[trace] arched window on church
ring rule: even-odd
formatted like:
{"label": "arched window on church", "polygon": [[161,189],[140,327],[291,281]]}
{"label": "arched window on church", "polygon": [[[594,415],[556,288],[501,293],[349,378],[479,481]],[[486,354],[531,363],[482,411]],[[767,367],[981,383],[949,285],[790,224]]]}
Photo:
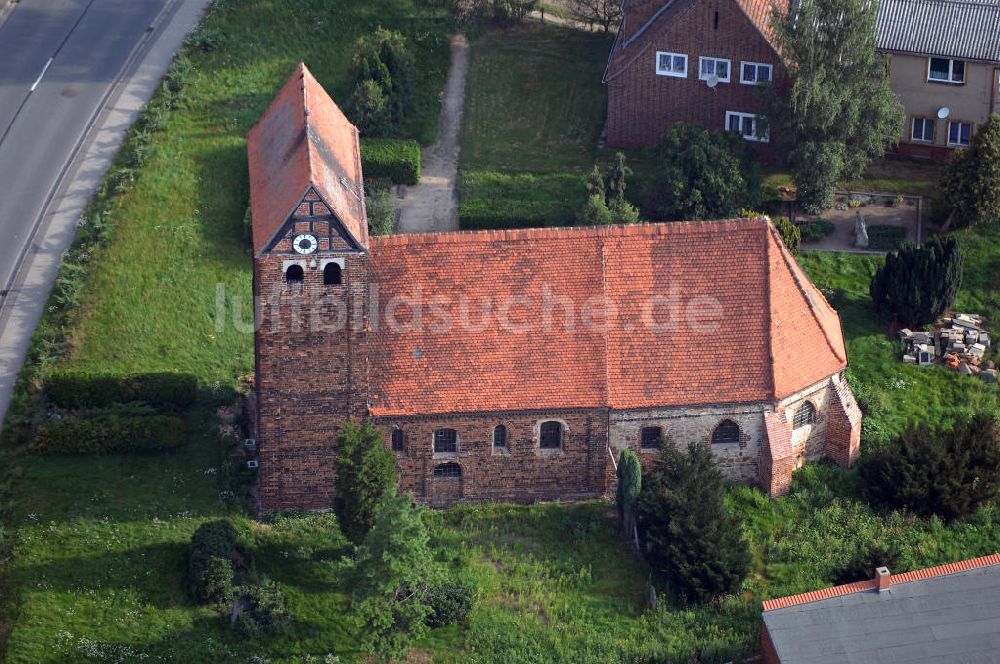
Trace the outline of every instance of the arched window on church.
{"label": "arched window on church", "polygon": [[796,410],[793,419],[793,428],[797,429],[804,426],[812,424],[815,422],[815,409],[811,402],[807,401]]}
{"label": "arched window on church", "polygon": [[712,445],[723,444],[738,444],[740,441],[740,428],[733,420],[725,419],[717,426],[712,435]]}
{"label": "arched window on church", "polygon": [[392,450],[401,452],[405,451],[405,435],[402,429],[397,428],[392,430],[391,435],[391,444]]}
{"label": "arched window on church", "polygon": [[302,283],[304,280],[304,270],[299,264],[293,264],[288,267],[285,273],[286,282],[290,284],[295,283]]}
{"label": "arched window on church", "polygon": [[334,262],[331,262],[326,265],[323,270],[323,281],[324,285],[338,285],[342,283],[342,271],[340,265]]}

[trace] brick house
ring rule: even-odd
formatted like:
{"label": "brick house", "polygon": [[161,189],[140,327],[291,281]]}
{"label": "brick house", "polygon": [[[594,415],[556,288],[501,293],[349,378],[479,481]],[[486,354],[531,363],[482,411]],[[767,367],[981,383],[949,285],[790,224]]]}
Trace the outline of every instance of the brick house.
{"label": "brick house", "polygon": [[263,510],[324,509],[332,503],[336,435],[344,422],[371,419],[397,454],[401,488],[434,505],[480,500],[522,501],[598,497],[611,489],[618,450],[630,448],[651,462],[661,436],[678,446],[697,441],[711,447],[733,479],[756,483],[771,495],[786,491],[794,467],[823,455],[849,466],[858,454],[861,415],[844,379],[846,355],[839,317],[791,257],[767,218],[595,228],[558,228],[368,237],[357,132],[302,64],[248,136],[256,312],[257,431]]}
{"label": "brick house", "polygon": [[770,21],[772,2],[768,0],[624,0],[622,21],[608,61],[604,77],[608,95],[607,144],[625,148],[654,145],[670,127],[679,122],[700,125],[711,130],[739,131],[767,159],[773,159],[769,131],[759,95],[761,85],[781,85],[785,79],[780,57],[772,44]]}

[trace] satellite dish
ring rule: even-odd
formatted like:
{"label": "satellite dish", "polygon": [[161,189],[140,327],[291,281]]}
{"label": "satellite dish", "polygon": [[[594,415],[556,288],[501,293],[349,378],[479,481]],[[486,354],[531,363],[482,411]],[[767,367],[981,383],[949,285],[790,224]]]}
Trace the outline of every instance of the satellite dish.
{"label": "satellite dish", "polygon": [[950,108],[946,106],[940,108],[937,112],[937,117],[942,120],[948,118],[950,114]]}
{"label": "satellite dish", "polygon": [[714,74],[708,76],[706,80],[706,84],[708,87],[713,89],[716,88],[720,81],[719,77]]}

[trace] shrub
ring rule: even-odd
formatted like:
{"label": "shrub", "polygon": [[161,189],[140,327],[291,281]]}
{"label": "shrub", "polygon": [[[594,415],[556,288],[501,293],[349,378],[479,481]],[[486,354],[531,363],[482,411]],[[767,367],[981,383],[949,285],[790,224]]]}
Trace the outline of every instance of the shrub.
{"label": "shrub", "polygon": [[243,602],[243,609],[238,614],[234,627],[237,632],[247,638],[254,638],[264,634],[284,631],[290,621],[290,617],[285,598],[276,584],[269,580],[265,580],[258,585],[243,585],[236,591],[237,601]]}
{"label": "shrub", "polygon": [[369,234],[373,236],[383,236],[392,234],[395,220],[395,208],[389,191],[385,189],[376,189],[366,196],[366,208]]}
{"label": "shrub", "polygon": [[120,376],[92,373],[63,372],[49,375],[45,381],[45,390],[52,405],[63,408],[101,408],[116,403],[143,401],[154,406],[184,408],[194,403],[197,398],[197,378],[191,374],[169,373],[151,373]]}
{"label": "shrub", "polygon": [[592,226],[609,225],[615,223],[615,217],[611,210],[609,209],[600,195],[591,195],[577,213],[575,220],[576,225],[583,226]]}
{"label": "shrub", "polygon": [[392,139],[363,139],[360,146],[363,172],[366,178],[387,178],[396,184],[416,185],[420,178],[420,161],[421,157],[420,148],[416,141]]}
{"label": "shrub", "polygon": [[422,594],[424,603],[430,608],[430,613],[426,619],[426,624],[431,627],[440,627],[453,624],[467,623],[473,609],[475,596],[473,589],[467,584],[452,580],[445,580],[425,587]]}
{"label": "shrub", "polygon": [[798,254],[802,235],[800,228],[793,224],[787,217],[782,216],[778,216],[771,219],[773,224],[781,236],[786,247],[793,256]]}
{"label": "shrub", "polygon": [[946,200],[952,211],[949,220],[955,220],[960,226],[994,222],[1000,219],[1000,116],[992,114],[986,122],[979,126],[971,139],[969,149],[956,150],[949,162],[944,175],[942,186]]}
{"label": "shrub", "polygon": [[812,221],[801,223],[796,226],[800,232],[801,241],[806,242],[815,242],[821,240],[833,233],[835,229],[835,225],[831,222],[821,219],[817,219]]}
{"label": "shrub", "polygon": [[982,505],[997,498],[1000,487],[1000,431],[992,414],[980,414],[970,419],[957,422],[952,431],[936,430],[925,425],[912,428],[896,439],[885,449],[861,463],[860,472],[867,483],[870,496],[877,503],[896,508],[905,508],[924,516],[935,514],[947,520],[965,517],[974,513]]}
{"label": "shrub", "polygon": [[[802,234],[800,230],[796,225],[792,224],[788,218],[783,216],[771,217],[772,224],[781,236],[786,247],[793,256],[798,254]],[[764,213],[749,209],[744,208],[739,211],[740,218],[753,218],[766,216]]]}
{"label": "shrub", "polygon": [[177,417],[160,415],[146,416],[123,416],[111,414],[87,418],[67,415],[59,419],[48,420],[37,428],[32,448],[40,454],[66,454],[111,453],[164,450],[177,448],[184,443],[184,423]]}
{"label": "shrub", "polygon": [[750,553],[743,536],[741,520],[727,512],[724,503],[726,482],[711,451],[704,444],[692,443],[685,454],[671,445],[662,445],[660,462],[642,479],[642,488],[637,503],[638,523],[646,558],[653,570],[666,581],[675,595],[686,602],[703,602],[723,594],[736,592],[750,569]]}
{"label": "shrub", "polygon": [[359,425],[346,423],[337,439],[338,448],[336,462],[336,494],[334,508],[345,536],[357,545],[363,541],[374,523],[375,509],[383,495],[395,494],[397,480],[395,455],[383,445],[383,435],[370,423]]}
{"label": "shrub", "polygon": [[232,560],[237,544],[237,534],[231,522],[224,519],[203,523],[192,535],[188,549],[185,573],[185,587],[189,597],[197,603],[216,602],[228,599],[232,594],[234,582],[234,571]]}
{"label": "shrub", "polygon": [[362,649],[386,659],[399,658],[406,650],[411,639],[419,638],[424,632],[431,609],[419,594],[420,589],[433,585],[429,536],[419,509],[413,506],[411,496],[384,493],[374,511],[374,524],[364,544],[358,548],[355,565],[349,576],[353,605],[358,624],[363,629],[360,638]]}
{"label": "shrub", "polygon": [[673,126],[652,150],[652,158],[656,165],[655,180],[645,190],[643,196],[643,213],[648,218],[659,220],[692,220],[731,217],[742,207],[754,207],[761,198],[760,179],[756,160],[741,137],[732,132],[712,132],[700,127],[679,123]]}
{"label": "shrub", "polygon": [[877,311],[893,315],[905,324],[917,327],[934,322],[954,304],[961,282],[964,258],[955,237],[935,236],[919,247],[905,241],[898,251],[888,254],[882,267],[878,269],[870,284],[869,292]]}

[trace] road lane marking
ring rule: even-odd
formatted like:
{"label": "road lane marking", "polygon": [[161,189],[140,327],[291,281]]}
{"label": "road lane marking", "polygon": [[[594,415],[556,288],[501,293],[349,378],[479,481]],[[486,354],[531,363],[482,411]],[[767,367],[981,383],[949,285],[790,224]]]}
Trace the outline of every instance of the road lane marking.
{"label": "road lane marking", "polygon": [[36,88],[42,79],[47,70],[53,61],[51,56],[46,63],[38,77],[30,88],[29,92],[33,92]]}

